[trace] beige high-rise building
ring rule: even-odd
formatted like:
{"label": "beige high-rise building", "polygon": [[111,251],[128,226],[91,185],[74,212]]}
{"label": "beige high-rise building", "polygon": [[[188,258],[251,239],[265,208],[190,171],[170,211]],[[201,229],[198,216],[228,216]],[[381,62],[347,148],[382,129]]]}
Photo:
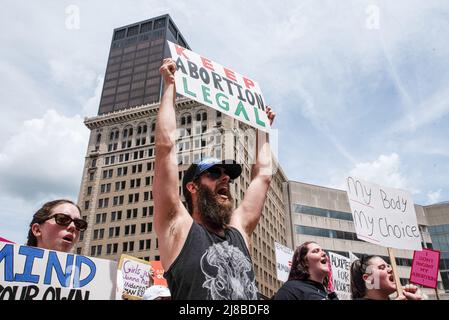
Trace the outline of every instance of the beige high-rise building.
{"label": "beige high-rise building", "polygon": [[[159,260],[158,241],[153,226],[154,215],[152,186],[154,174],[155,126],[156,116],[159,105],[157,103],[108,113],[86,119],[84,124],[91,130],[78,202],[89,225],[76,249],[77,253],[117,261],[122,253],[148,260]],[[181,184],[184,171],[193,162],[205,157],[212,157],[235,160],[243,165],[242,175],[235,180],[231,188],[235,203],[235,207],[239,205],[250,183],[251,160],[254,153],[254,136],[248,135],[247,126],[212,109],[185,98],[177,100],[176,106],[177,122],[179,135],[177,142],[180,187],[178,192],[182,195]],[[273,177],[261,219],[253,235],[250,250],[254,264],[256,276],[262,298],[271,297],[280,286],[280,282],[276,280],[276,269],[274,247],[274,240],[286,246],[289,232],[286,227],[285,204],[283,198],[283,187],[287,178],[279,167]]]}

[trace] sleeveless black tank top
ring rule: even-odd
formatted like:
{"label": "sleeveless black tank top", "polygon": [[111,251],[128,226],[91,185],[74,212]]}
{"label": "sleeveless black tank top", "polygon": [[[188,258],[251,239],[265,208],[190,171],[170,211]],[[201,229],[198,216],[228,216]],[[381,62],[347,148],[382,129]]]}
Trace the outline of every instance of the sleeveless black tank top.
{"label": "sleeveless black tank top", "polygon": [[193,222],[185,243],[180,253],[164,276],[167,280],[173,300],[257,300],[257,288],[251,258],[241,233],[235,228],[226,229],[224,238],[210,232],[200,224]]}

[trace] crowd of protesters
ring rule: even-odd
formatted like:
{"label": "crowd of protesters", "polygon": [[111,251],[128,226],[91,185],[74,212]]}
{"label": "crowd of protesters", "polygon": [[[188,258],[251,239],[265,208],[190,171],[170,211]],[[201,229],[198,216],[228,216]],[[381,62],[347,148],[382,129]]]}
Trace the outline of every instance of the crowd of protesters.
{"label": "crowd of protesters", "polygon": [[[171,59],[165,59],[160,71],[164,81],[164,91],[156,122],[156,146],[155,175],[153,188],[155,212],[154,219],[155,230],[159,240],[159,248],[162,265],[166,271],[164,275],[168,282],[168,288],[153,285],[145,291],[144,300],[165,299],[255,300],[259,298],[249,247],[253,232],[259,222],[271,179],[271,157],[268,135],[258,132],[256,160],[251,173],[252,180],[240,205],[234,209],[230,183],[242,173],[241,165],[232,160],[223,160],[207,158],[190,166],[184,175],[181,186],[188,207],[183,205],[178,192],[179,188],[178,166],[174,160],[176,156],[175,139],[176,124],[175,101],[176,94],[175,81],[176,63]],[[338,300],[336,293],[328,291],[329,273],[329,257],[317,242],[307,241],[295,249],[288,279],[272,298],[276,300]],[[87,230],[88,223],[81,218],[81,209],[70,200],[61,199],[45,203],[33,216],[29,229],[27,245],[69,253],[80,238],[80,232]],[[380,256],[362,256],[350,265],[350,277],[352,300],[389,300],[397,290],[392,269]],[[408,285],[393,299],[406,300],[422,300],[422,295],[416,286]],[[276,115],[268,106],[266,112],[271,125]]]}

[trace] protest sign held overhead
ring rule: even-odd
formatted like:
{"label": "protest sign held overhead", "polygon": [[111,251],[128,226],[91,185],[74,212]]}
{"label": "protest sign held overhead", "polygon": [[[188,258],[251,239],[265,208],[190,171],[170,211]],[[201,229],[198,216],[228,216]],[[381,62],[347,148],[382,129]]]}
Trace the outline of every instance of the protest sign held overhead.
{"label": "protest sign held overhead", "polygon": [[424,287],[435,288],[437,287],[439,264],[440,252],[435,250],[428,249],[424,249],[421,251],[415,251],[414,253],[412,266],[410,276],[410,282],[424,286]]}
{"label": "protest sign held overhead", "polygon": [[152,276],[152,268],[150,262],[143,260],[124,254],[122,254],[120,258],[119,265],[119,275],[123,276],[121,279],[117,279],[118,283],[121,280],[121,284],[123,287],[122,295],[126,298],[132,300],[137,300],[142,299],[146,289],[151,286],[150,279]]}
{"label": "protest sign held overhead", "polygon": [[288,279],[292,263],[293,254],[294,254],[293,250],[279,243],[275,242],[274,241],[275,247],[276,265],[277,275],[277,279],[281,281],[286,282]]}
{"label": "protest sign held overhead", "polygon": [[329,256],[332,273],[332,286],[335,292],[340,300],[351,300],[350,281],[350,259],[338,254],[332,252],[328,252]]}
{"label": "protest sign held overhead", "polygon": [[0,246],[0,300],[110,300],[115,298],[115,282],[117,270],[117,263],[109,260],[99,259],[78,255],[7,243],[2,242]]}
{"label": "protest sign held overhead", "polygon": [[217,110],[251,126],[266,132],[270,132],[270,123],[265,112],[266,105],[258,83],[253,80],[202,56],[169,41],[168,43],[172,57],[177,67],[175,75],[176,90],[178,94],[194,100]]}
{"label": "protest sign held overhead", "polygon": [[389,188],[370,183],[354,177],[348,177],[346,180],[346,189],[357,235],[359,239],[386,247],[401,249],[416,250],[421,250],[421,236],[418,228],[415,210],[413,201],[409,192],[398,189]]}

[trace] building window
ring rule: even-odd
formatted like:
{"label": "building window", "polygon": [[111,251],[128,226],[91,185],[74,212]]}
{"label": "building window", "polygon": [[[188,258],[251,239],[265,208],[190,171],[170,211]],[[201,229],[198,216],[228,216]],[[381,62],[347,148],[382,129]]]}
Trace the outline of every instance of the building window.
{"label": "building window", "polygon": [[117,40],[119,40],[125,38],[126,33],[126,29],[120,29],[122,30],[117,30],[114,35],[114,41]]}
{"label": "building window", "polygon": [[295,225],[295,232],[298,234],[310,235],[315,236],[340,239],[355,241],[363,241],[358,239],[356,233],[349,232],[329,229],[318,228],[306,226],[299,225]]}
{"label": "building window", "polygon": [[150,22],[143,23],[141,26],[141,28],[140,33],[144,33],[152,30],[152,21],[148,21]]}
{"label": "building window", "polygon": [[157,19],[154,23],[154,29],[160,29],[165,27],[166,23],[166,19],[164,18],[159,18],[161,19]]}
{"label": "building window", "polygon": [[307,206],[296,204],[294,204],[294,210],[292,210],[296,213],[305,214],[324,217],[338,219],[342,220],[353,221],[352,215],[351,213],[331,210],[314,207]]}
{"label": "building window", "polygon": [[139,32],[139,25],[134,26],[129,28],[128,29],[127,37],[130,37],[138,34]]}

